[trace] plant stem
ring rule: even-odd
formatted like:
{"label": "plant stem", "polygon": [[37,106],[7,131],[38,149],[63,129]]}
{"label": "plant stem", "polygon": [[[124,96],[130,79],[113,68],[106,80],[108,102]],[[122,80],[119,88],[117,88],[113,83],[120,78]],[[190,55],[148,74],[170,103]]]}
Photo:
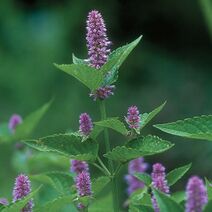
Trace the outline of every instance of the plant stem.
{"label": "plant stem", "polygon": [[110,172],[104,164],[100,157],[97,157],[97,159],[102,167],[109,176],[111,176],[111,173]]}
{"label": "plant stem", "polygon": [[[113,177],[112,178],[112,190],[113,204],[114,212],[119,212],[119,206],[118,191],[116,181],[116,176],[114,174],[114,165],[112,160],[108,159],[108,165],[110,172],[111,173]],[[104,131],[104,138],[105,142],[106,152],[109,152],[111,149],[109,139],[108,129],[105,128]],[[105,102],[100,100],[100,106],[101,120],[105,120],[107,118],[106,111]]]}

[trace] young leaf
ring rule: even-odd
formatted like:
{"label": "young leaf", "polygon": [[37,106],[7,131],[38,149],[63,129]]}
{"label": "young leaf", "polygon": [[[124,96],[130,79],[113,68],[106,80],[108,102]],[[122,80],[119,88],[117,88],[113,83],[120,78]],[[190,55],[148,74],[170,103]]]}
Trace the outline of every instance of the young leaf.
{"label": "young leaf", "polygon": [[190,162],[190,164],[177,168],[168,173],[166,179],[167,177],[167,179],[169,186],[170,186],[174,185],[177,181],[183,177],[186,172],[190,169],[192,164]]}
{"label": "young leaf", "polygon": [[183,120],[179,120],[175,122],[153,125],[157,128],[167,133],[179,136],[184,137],[195,139],[201,139],[205,140],[212,141],[212,115],[203,115],[201,116],[194,117],[192,118],[188,118]]}
{"label": "young leaf", "polygon": [[1,212],[20,212],[22,208],[24,208],[25,205],[31,200],[33,196],[35,196],[36,193],[40,190],[41,186],[40,187],[36,189],[36,190],[32,192],[24,198],[14,203],[12,203],[4,208]]}
{"label": "young leaf", "polygon": [[92,192],[93,192],[95,196],[100,192],[101,192],[102,189],[110,182],[110,178],[109,178],[105,176],[102,176],[98,178],[93,180],[92,183]]}
{"label": "young leaf", "polygon": [[135,173],[134,176],[141,181],[147,186],[151,186],[150,185],[152,181],[151,176],[146,173]]}
{"label": "young leaf", "polygon": [[211,212],[212,210],[212,201],[211,199],[205,207],[203,211],[204,212]]}
{"label": "young leaf", "polygon": [[73,54],[72,55],[73,64],[79,64],[84,65],[88,65],[88,61],[87,63],[86,60],[78,58]]}
{"label": "young leaf", "polygon": [[207,189],[208,197],[209,200],[212,200],[212,183],[209,182],[207,178],[205,178],[206,185]]}
{"label": "young leaf", "polygon": [[112,160],[116,160],[122,162],[126,162],[133,159],[143,156],[152,155],[160,153],[165,151],[169,149],[174,145],[169,142],[164,140],[163,140],[156,136],[149,135],[145,137],[140,137],[132,140],[128,142],[125,146],[119,146],[115,147],[112,151],[106,153],[104,156],[105,157]]}
{"label": "young leaf", "polygon": [[25,139],[30,136],[30,135],[33,131],[39,122],[50,106],[52,102],[53,101],[50,101],[37,110],[32,113],[25,118],[21,124],[17,126],[15,133],[15,134],[4,136],[2,138],[0,134],[0,142],[3,141],[3,142],[16,141],[20,140]]}
{"label": "young leaf", "polygon": [[157,190],[153,189],[153,193],[155,197],[160,210],[160,211],[165,212],[182,212],[184,211],[182,207],[170,197],[161,192]]}
{"label": "young leaf", "polygon": [[165,101],[164,103],[152,111],[153,112],[148,113],[144,113],[142,116],[141,124],[140,129],[144,128],[159,112],[163,109],[166,103]]}
{"label": "young leaf", "polygon": [[124,123],[119,120],[118,117],[113,117],[115,118],[108,118],[108,119],[93,123],[95,124],[95,125],[103,127],[110,128],[124,135],[127,135],[128,131],[125,126]]}
{"label": "young leaf", "polygon": [[142,36],[141,36],[129,44],[128,44],[117,49],[110,54],[108,60],[102,67],[100,70],[104,75],[107,74],[108,74],[109,78],[106,77],[106,81],[105,84],[110,84],[114,83],[117,79],[118,71],[119,68],[125,60],[130,53],[135,47],[139,42],[141,40]]}
{"label": "young leaf", "polygon": [[71,187],[74,183],[73,174],[64,172],[49,172],[41,174],[31,176],[30,178],[33,180],[39,181],[39,182],[50,185],[54,188],[61,194],[70,194],[71,192]]}
{"label": "young leaf", "polygon": [[53,135],[41,138],[37,140],[32,140],[24,141],[25,144],[40,151],[49,152],[53,152],[61,154],[70,158],[71,159],[84,160],[91,161],[95,160],[98,152],[98,143],[95,141],[89,138],[85,141],[81,142],[82,138],[73,134],[55,134],[57,135]]}
{"label": "young leaf", "polygon": [[61,65],[55,64],[56,67],[63,71],[72,76],[78,80],[86,86],[91,90],[94,90],[100,87],[103,82],[104,78],[102,72],[94,68],[90,67],[86,65],[78,64],[70,64],[64,65],[66,64]]}

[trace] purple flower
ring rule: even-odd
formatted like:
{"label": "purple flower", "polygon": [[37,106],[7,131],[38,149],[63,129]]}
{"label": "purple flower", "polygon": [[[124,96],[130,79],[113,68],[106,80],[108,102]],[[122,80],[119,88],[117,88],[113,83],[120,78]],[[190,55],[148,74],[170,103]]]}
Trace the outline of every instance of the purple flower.
{"label": "purple flower", "polygon": [[[165,168],[162,164],[158,163],[157,163],[153,165],[153,170],[151,175],[152,179],[152,185],[155,189],[160,190],[160,191],[166,193],[164,194],[169,194],[169,187],[166,179]],[[155,197],[153,195],[152,197],[152,201],[153,207],[155,212],[159,212],[160,211]]]}
{"label": "purple flower", "polygon": [[80,127],[79,125],[79,130],[82,135],[87,136],[89,135],[93,128],[93,124],[91,119],[89,115],[86,113],[82,113],[80,116],[79,121]]}
{"label": "purple flower", "polygon": [[186,191],[186,200],[187,198],[186,205],[186,212],[202,212],[204,207],[208,201],[207,193],[206,188],[202,179],[201,180],[198,176],[194,176],[190,178],[187,184]]}
{"label": "purple flower", "polygon": [[90,94],[90,98],[91,97],[96,101],[98,99],[103,100],[111,96],[112,95],[114,95],[114,92],[113,92],[115,88],[115,85],[109,85],[102,87],[96,90]]}
{"label": "purple flower", "polygon": [[137,107],[136,106],[132,106],[128,108],[127,118],[126,116],[125,119],[127,123],[131,129],[138,129],[140,128],[141,116]]}
{"label": "purple flower", "polygon": [[12,133],[14,133],[17,126],[18,125],[22,123],[22,120],[21,116],[17,114],[13,114],[10,119],[9,122],[8,126]]}
{"label": "purple flower", "polygon": [[90,12],[89,12],[87,20],[87,28],[86,26],[87,32],[86,36],[88,52],[89,60],[90,65],[98,69],[107,62],[108,55],[110,52],[109,45],[110,47],[111,43],[108,39],[106,32],[107,31],[105,25],[104,21],[101,14],[98,11],[94,10]]}
{"label": "purple flower", "polygon": [[[16,178],[15,185],[13,191],[13,202],[15,202],[22,199],[26,196],[31,192],[31,184],[29,179],[27,175],[21,174]],[[32,198],[27,204],[21,211],[24,212],[31,212],[34,205],[33,202]]]}
{"label": "purple flower", "polygon": [[79,174],[84,171],[88,172],[89,171],[89,167],[87,163],[88,162],[76,160],[71,160],[71,167],[70,171],[72,172],[76,172],[74,173]]}
{"label": "purple flower", "polygon": [[126,182],[127,180],[128,188],[127,190],[129,195],[138,189],[144,187],[144,183],[133,176],[136,172],[142,173],[146,171],[148,167],[148,164],[144,162],[144,158],[143,157],[139,157],[141,158],[138,158],[129,162],[128,169],[128,175],[125,176]]}
{"label": "purple flower", "polygon": [[9,203],[7,199],[5,198],[0,198],[0,205],[8,205]]}

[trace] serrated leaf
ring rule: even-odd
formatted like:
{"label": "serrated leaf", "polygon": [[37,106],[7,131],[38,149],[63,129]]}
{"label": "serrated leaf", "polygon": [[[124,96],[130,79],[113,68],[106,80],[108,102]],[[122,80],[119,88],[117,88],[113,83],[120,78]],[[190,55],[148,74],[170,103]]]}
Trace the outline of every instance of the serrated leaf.
{"label": "serrated leaf", "polygon": [[130,205],[129,210],[129,212],[154,212],[153,208],[149,206],[144,205],[140,205],[134,206],[135,205]]}
{"label": "serrated leaf", "polygon": [[103,127],[112,129],[124,135],[127,135],[128,131],[125,126],[123,122],[120,121],[118,117],[114,117],[112,118],[108,118],[108,119],[97,122],[94,122],[95,125]]}
{"label": "serrated leaf", "polygon": [[141,40],[142,36],[141,36],[132,42],[113,51],[109,56],[108,61],[104,64],[100,70],[103,74],[106,74],[105,84],[110,84],[114,83],[117,79],[118,71],[119,68],[125,60],[130,53],[135,47],[139,42]]}
{"label": "serrated leaf", "polygon": [[49,152],[53,152],[61,154],[70,158],[71,159],[90,161],[91,161],[95,160],[98,152],[98,148],[99,146],[97,142],[89,138],[83,142],[81,142],[82,138],[73,134],[55,134],[57,135],[53,135],[41,138],[37,140],[34,140],[24,141],[25,144],[40,151]]}
{"label": "serrated leaf", "polygon": [[86,86],[91,90],[94,90],[100,87],[103,82],[104,78],[102,72],[96,69],[86,65],[78,64],[65,64],[61,65],[55,64],[56,67],[63,71],[72,76],[78,80]]}
{"label": "serrated leaf", "polygon": [[204,212],[211,212],[212,210],[212,200],[210,200],[205,207],[203,211]]}
{"label": "serrated leaf", "polygon": [[149,186],[151,184],[152,180],[150,175],[146,173],[135,173],[134,176],[141,181],[147,186]]}
{"label": "serrated leaf", "polygon": [[9,135],[0,137],[0,142],[5,142],[18,141],[24,139],[25,139],[30,136],[33,131],[38,124],[41,119],[46,112],[50,106],[52,102],[52,99],[51,101],[47,103],[37,110],[33,112],[25,118],[21,124],[17,125],[17,127],[14,134]]}
{"label": "serrated leaf", "polygon": [[55,189],[61,194],[70,194],[71,192],[71,187],[74,183],[74,175],[70,173],[62,172],[48,172],[46,173],[41,174],[37,175],[34,175],[30,176],[31,179],[46,184],[50,185]]}
{"label": "serrated leaf", "polygon": [[73,64],[77,64],[88,65],[88,62],[86,60],[78,58],[73,54],[72,55]]}
{"label": "serrated leaf", "polygon": [[37,208],[34,209],[35,212],[42,212],[47,211],[56,212],[60,212],[63,207],[69,204],[71,204],[71,203],[73,200],[75,196],[76,195],[68,195],[66,196],[61,196],[51,201],[47,202],[44,206]]}
{"label": "serrated leaf", "polygon": [[206,188],[207,186],[208,199],[211,200],[212,200],[212,183],[209,182],[207,178],[205,178]]}
{"label": "serrated leaf", "polygon": [[177,168],[168,173],[166,177],[169,185],[170,186],[174,185],[177,181],[183,177],[186,172],[190,169],[192,164],[191,163],[184,166]]}
{"label": "serrated leaf", "polygon": [[105,176],[102,176],[98,178],[93,180],[92,183],[92,192],[93,192],[95,196],[100,192],[101,192],[102,189],[110,182],[110,178],[109,178]]}
{"label": "serrated leaf", "polygon": [[172,198],[157,190],[153,189],[153,193],[155,197],[160,210],[160,211],[167,212],[182,212],[184,211],[181,205],[180,205],[172,199]]}
{"label": "serrated leaf", "polygon": [[36,190],[32,192],[24,198],[23,199],[18,201],[14,203],[12,203],[4,208],[2,211],[3,212],[20,212],[22,208],[24,208],[25,205],[31,200],[33,196],[35,196],[36,193],[40,190],[41,186],[40,187],[36,189]]}
{"label": "serrated leaf", "polygon": [[197,139],[201,139],[205,140],[212,141],[212,115],[203,115],[201,116],[194,117],[192,118],[188,118],[183,120],[179,120],[175,122],[153,125],[157,128],[165,132],[170,134],[188,138]]}
{"label": "serrated leaf", "polygon": [[166,103],[165,101],[164,103],[152,111],[153,112],[148,113],[144,113],[141,118],[141,123],[140,130],[146,126],[159,112],[163,109]]}
{"label": "serrated leaf", "polygon": [[106,153],[104,156],[105,157],[112,160],[116,160],[121,162],[125,162],[142,156],[152,155],[160,153],[165,151],[169,149],[174,145],[169,142],[164,140],[163,140],[156,136],[149,135],[145,137],[140,137],[132,140],[128,142],[125,146],[119,146],[115,147],[112,151]]}

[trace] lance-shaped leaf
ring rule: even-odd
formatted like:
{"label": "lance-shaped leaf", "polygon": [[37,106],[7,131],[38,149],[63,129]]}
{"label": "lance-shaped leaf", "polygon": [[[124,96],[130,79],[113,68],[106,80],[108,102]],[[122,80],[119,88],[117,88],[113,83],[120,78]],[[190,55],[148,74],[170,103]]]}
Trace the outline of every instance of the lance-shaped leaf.
{"label": "lance-shaped leaf", "polygon": [[95,125],[103,127],[112,129],[124,135],[127,135],[128,133],[128,131],[125,126],[123,122],[120,121],[118,117],[114,117],[112,118],[108,118],[108,119],[97,122],[94,122]]}
{"label": "lance-shaped leaf", "polygon": [[184,166],[177,168],[168,173],[166,177],[169,185],[170,186],[174,185],[178,180],[182,178],[191,167],[192,164],[190,164],[192,163],[188,164]]}
{"label": "lance-shaped leaf", "polygon": [[184,211],[181,205],[176,202],[170,197],[159,191],[155,189],[153,189],[153,193],[155,197],[160,210],[160,211],[165,212],[182,212]]}
{"label": "lance-shaped leaf", "polygon": [[179,120],[175,122],[167,123],[163,124],[159,124],[155,125],[155,127],[167,133],[179,136],[196,139],[200,139],[212,141],[212,115],[204,115],[195,117],[191,118],[188,118],[183,120]]}
{"label": "lance-shaped leaf", "polygon": [[51,186],[55,189],[61,194],[70,194],[71,192],[71,187],[74,183],[74,175],[70,173],[62,172],[48,172],[46,173],[35,175],[30,176],[31,179],[34,180],[35,180],[44,184],[47,184]]}
{"label": "lance-shaped leaf", "polygon": [[107,152],[104,156],[107,158],[112,160],[116,160],[122,162],[126,162],[133,159],[143,156],[152,155],[160,153],[165,151],[169,149],[174,145],[171,143],[156,136],[149,135],[145,137],[140,137],[132,140],[128,142],[125,146],[118,146],[111,150],[113,151]]}
{"label": "lance-shaped leaf", "polygon": [[94,90],[100,87],[103,82],[104,78],[102,72],[94,68],[90,67],[86,65],[80,64],[63,64],[61,65],[55,64],[56,67],[63,71],[72,76],[78,80],[86,86],[91,90]]}
{"label": "lance-shaped leaf", "polygon": [[40,151],[53,152],[55,152],[66,156],[72,159],[82,160],[91,161],[95,160],[98,152],[98,143],[95,141],[89,138],[83,142],[81,140],[83,139],[79,136],[77,136],[73,134],[55,134],[57,135],[53,135],[41,138],[37,140],[34,140],[24,141],[24,143]]}
{"label": "lance-shaped leaf", "polygon": [[151,112],[150,113],[146,113],[142,114],[141,123],[140,129],[144,128],[159,112],[163,109],[166,103],[165,101],[164,103],[155,109]]}
{"label": "lance-shaped leaf", "polygon": [[152,181],[151,176],[149,174],[145,173],[135,173],[134,176],[141,181],[147,186],[151,186],[150,185]]}
{"label": "lance-shaped leaf", "polygon": [[[2,135],[0,133],[0,142],[7,142],[16,141],[20,140],[25,139],[30,136],[33,131],[38,124],[41,119],[46,112],[50,106],[52,102],[52,99],[51,101],[47,103],[37,110],[33,112],[25,118],[21,124],[17,125],[16,129],[14,134],[9,134],[8,132]],[[4,127],[5,129],[5,126]]]}
{"label": "lance-shaped leaf", "polygon": [[12,203],[4,208],[4,209],[0,211],[2,212],[20,212],[22,208],[24,208],[25,205],[31,200],[33,196],[35,196],[38,191],[39,191],[41,187],[38,188],[34,191],[33,191],[28,195],[22,199],[14,203]]}
{"label": "lance-shaped leaf", "polygon": [[77,64],[88,65],[88,62],[86,60],[78,58],[73,54],[72,55],[73,64]]}
{"label": "lance-shaped leaf", "polygon": [[102,67],[100,70],[103,74],[107,74],[106,78],[105,79],[105,84],[111,84],[115,82],[117,80],[118,76],[118,70],[119,68],[125,60],[130,53],[135,47],[139,42],[141,40],[142,36],[141,36],[132,42],[115,50],[109,55],[108,60]]}

